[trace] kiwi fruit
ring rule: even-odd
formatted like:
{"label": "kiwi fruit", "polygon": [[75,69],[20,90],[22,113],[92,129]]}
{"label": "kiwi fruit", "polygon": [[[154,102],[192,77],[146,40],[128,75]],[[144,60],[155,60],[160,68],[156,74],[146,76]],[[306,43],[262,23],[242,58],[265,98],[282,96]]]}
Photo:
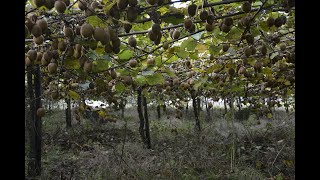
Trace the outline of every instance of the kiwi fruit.
{"label": "kiwi fruit", "polygon": [[48,66],[48,65],[50,61],[48,61],[44,58],[42,56],[41,63],[43,66]]}
{"label": "kiwi fruit", "polygon": [[228,74],[231,76],[233,76],[235,73],[235,69],[233,68],[229,68],[228,70]]}
{"label": "kiwi fruit", "polygon": [[133,7],[129,7],[127,11],[127,19],[129,22],[133,22],[137,19],[138,15],[138,10],[137,12],[136,8]]}
{"label": "kiwi fruit", "polygon": [[132,77],[130,76],[124,76],[122,77],[124,84],[129,85],[131,85],[133,80],[132,81]]}
{"label": "kiwi fruit", "polygon": [[59,40],[58,46],[58,50],[60,50],[60,52],[64,52],[65,51],[67,47],[67,43],[63,40],[61,40],[60,42]]}
{"label": "kiwi fruit", "polygon": [[195,16],[197,9],[197,5],[196,4],[192,4],[188,6],[187,11],[190,17],[191,17]]}
{"label": "kiwi fruit", "polygon": [[69,6],[70,4],[70,0],[61,0],[67,5],[65,6]]}
{"label": "kiwi fruit", "polygon": [[54,7],[55,1],[56,0],[45,0],[45,7],[49,9],[50,10]]}
{"label": "kiwi fruit", "polygon": [[184,89],[188,89],[190,86],[188,83],[184,82],[181,83],[181,88]]}
{"label": "kiwi fruit", "polygon": [[250,22],[250,20],[251,18],[247,16],[246,16],[242,18],[241,19],[241,24],[246,27],[249,26]]}
{"label": "kiwi fruit", "polygon": [[148,33],[149,38],[151,41],[155,41],[157,38],[156,32],[155,34],[151,29]]}
{"label": "kiwi fruit", "polygon": [[281,43],[280,45],[280,49],[281,51],[285,51],[286,47],[286,44],[285,43]]}
{"label": "kiwi fruit", "polygon": [[57,0],[57,2],[56,0],[54,6],[58,13],[64,13],[66,9],[67,6],[66,6],[65,2],[61,0]]}
{"label": "kiwi fruit", "polygon": [[133,59],[132,58],[129,62],[130,67],[136,67],[137,65],[137,60]]}
{"label": "kiwi fruit", "polygon": [[31,66],[33,64],[33,60],[32,62],[28,57],[26,58],[25,59],[25,65],[27,66]]}
{"label": "kiwi fruit", "polygon": [[173,39],[178,39],[180,36],[180,31],[176,29],[176,31],[175,29],[172,35]]}
{"label": "kiwi fruit", "polygon": [[191,33],[195,32],[195,24],[192,23],[191,27],[187,30]]}
{"label": "kiwi fruit", "polygon": [[251,11],[251,3],[249,2],[245,2],[244,4],[243,2],[242,9],[245,13],[247,13]]}
{"label": "kiwi fruit", "polygon": [[84,12],[85,17],[93,16],[95,14],[95,10],[91,7],[88,7]]}
{"label": "kiwi fruit", "polygon": [[262,63],[259,61],[257,61],[254,65],[254,67],[255,71],[260,72],[260,71],[262,67]]}
{"label": "kiwi fruit", "polygon": [[136,47],[137,43],[136,39],[132,36],[130,36],[128,40],[128,44],[132,47]]}
{"label": "kiwi fruit", "polygon": [[51,51],[52,55],[52,58],[57,59],[59,58],[59,54],[58,50],[53,50]]}
{"label": "kiwi fruit", "polygon": [[85,61],[83,68],[85,73],[90,73],[92,71],[92,67],[93,67],[92,61]]}
{"label": "kiwi fruit", "polygon": [[80,30],[81,30],[81,26],[76,26],[75,29],[75,34],[77,35],[81,35]]}
{"label": "kiwi fruit", "polygon": [[116,79],[117,77],[117,73],[113,70],[115,69],[111,69],[109,72],[110,75],[112,79]]}
{"label": "kiwi fruit", "polygon": [[268,27],[272,27],[274,25],[275,21],[275,19],[273,17],[269,17],[266,22],[266,23]]}
{"label": "kiwi fruit", "polygon": [[121,44],[121,42],[119,38],[116,39],[112,41],[112,46],[114,47],[118,47],[119,48]]}
{"label": "kiwi fruit", "polygon": [[214,60],[214,55],[212,54],[210,54],[209,58],[210,60]]}
{"label": "kiwi fruit", "polygon": [[120,51],[120,47],[114,46],[113,47],[113,52],[114,54],[118,54]]}
{"label": "kiwi fruit", "polygon": [[43,33],[46,29],[47,31],[48,26],[47,21],[45,19],[41,19],[37,21],[36,23],[41,29]]}
{"label": "kiwi fruit", "polygon": [[48,66],[48,72],[51,74],[53,74],[57,72],[57,64],[55,63],[49,63]]}
{"label": "kiwi fruit", "polygon": [[286,24],[287,20],[286,16],[283,15],[279,17],[282,18],[282,25]]}
{"label": "kiwi fruit", "polygon": [[246,57],[248,57],[252,55],[252,51],[251,48],[247,47],[244,48],[244,53]]}
{"label": "kiwi fruit", "polygon": [[266,55],[267,53],[267,47],[264,45],[263,45],[260,50],[263,55]]}
{"label": "kiwi fruit", "polygon": [[207,23],[209,24],[213,24],[214,22],[214,16],[212,15],[208,15],[208,16],[206,20]]}
{"label": "kiwi fruit", "polygon": [[208,13],[206,10],[202,11],[200,14],[200,18],[202,21],[206,21],[208,17],[209,14]]}
{"label": "kiwi fruit", "polygon": [[36,6],[37,7],[41,7],[41,6],[45,5],[45,0],[33,0],[33,2]]}
{"label": "kiwi fruit", "polygon": [[154,5],[158,3],[158,0],[147,0],[147,1],[150,5]]}
{"label": "kiwi fruit", "polygon": [[51,94],[51,98],[54,100],[57,100],[59,97],[59,92],[58,91],[54,91],[49,94]]}
{"label": "kiwi fruit", "polygon": [[138,4],[138,1],[136,0],[128,0],[128,2],[129,6],[134,7]]}
{"label": "kiwi fruit", "polygon": [[169,43],[168,42],[164,42],[163,45],[163,49],[165,49],[165,50],[169,48]]}
{"label": "kiwi fruit", "polygon": [[193,85],[194,84],[194,80],[192,79],[188,79],[187,83],[190,85]]}
{"label": "kiwi fruit", "polygon": [[43,56],[42,52],[37,52],[37,56],[36,61],[38,63],[40,63]]}
{"label": "kiwi fruit", "polygon": [[27,26],[29,33],[31,31],[32,27],[34,24],[31,20],[30,18],[26,18],[25,23],[26,28]]}
{"label": "kiwi fruit", "polygon": [[205,27],[206,31],[211,32],[214,30],[214,24],[210,24],[206,23]]}
{"label": "kiwi fruit", "polygon": [[40,116],[40,118],[44,116],[45,114],[45,109],[43,108],[38,108],[37,111],[37,113],[36,113],[39,118]]}
{"label": "kiwi fruit", "polygon": [[117,0],[117,5],[119,9],[125,9],[128,5],[128,0]]}
{"label": "kiwi fruit", "polygon": [[238,71],[239,76],[240,74],[244,74],[246,70],[244,66],[241,66]]}
{"label": "kiwi fruit", "polygon": [[253,45],[251,48],[252,53],[251,51],[252,56],[253,55],[257,54],[256,53],[256,49]]}
{"label": "kiwi fruit", "polygon": [[132,27],[132,25],[127,23],[124,23],[123,26],[126,33],[129,33]]}
{"label": "kiwi fruit", "polygon": [[276,44],[280,43],[280,38],[279,37],[275,37],[274,39],[273,37],[273,42]]}
{"label": "kiwi fruit", "polygon": [[36,60],[37,56],[37,51],[33,50],[29,50],[27,53],[27,56],[32,62]]}
{"label": "kiwi fruit", "polygon": [[34,44],[35,43],[38,45],[42,44],[44,41],[44,37],[42,35],[38,37],[33,37]]}
{"label": "kiwi fruit", "polygon": [[254,36],[251,34],[247,34],[245,37],[246,40],[248,44],[253,44],[254,42]]}
{"label": "kiwi fruit", "polygon": [[279,17],[275,19],[274,25],[277,27],[279,27],[283,25],[283,18]]}
{"label": "kiwi fruit", "polygon": [[232,26],[233,24],[233,19],[230,17],[228,17],[224,19],[223,23],[228,26]]}
{"label": "kiwi fruit", "polygon": [[156,33],[157,34],[161,32],[161,28],[160,24],[156,23],[154,24],[153,24],[151,29],[153,33]]}
{"label": "kiwi fruit", "polygon": [[80,31],[80,33],[83,37],[90,38],[92,37],[94,31],[93,27],[89,24],[86,23],[82,25]]}
{"label": "kiwi fruit", "polygon": [[153,59],[148,59],[147,62],[147,66],[153,66],[155,62],[155,60]]}
{"label": "kiwi fruit", "polygon": [[[107,37],[106,38],[107,34],[106,31],[102,28],[101,27],[97,27],[96,29],[95,27],[93,34],[93,38],[97,41],[104,41]],[[110,42],[110,39],[109,40]]]}
{"label": "kiwi fruit", "polygon": [[173,85],[175,85],[179,84],[179,79],[178,78],[174,78],[173,81]]}
{"label": "kiwi fruit", "polygon": [[229,44],[223,44],[223,47],[222,48],[223,52],[227,52],[229,48]]}
{"label": "kiwi fruit", "polygon": [[109,43],[105,45],[105,49],[104,49],[106,53],[111,53],[112,51],[112,47]]}
{"label": "kiwi fruit", "polygon": [[221,31],[222,31],[226,33],[227,33],[231,30],[231,26],[227,26],[227,25],[223,23],[221,26]]}
{"label": "kiwi fruit", "polygon": [[78,0],[78,5],[79,9],[84,11],[85,10],[88,8],[88,5],[86,1],[82,0],[80,0],[79,2]]}
{"label": "kiwi fruit", "polygon": [[67,51],[66,54],[67,57],[73,56],[74,54],[74,47],[72,46],[70,46]]}
{"label": "kiwi fruit", "polygon": [[31,30],[31,34],[35,37],[40,37],[38,36],[42,35],[42,30],[40,26],[36,24],[34,25],[33,26]]}
{"label": "kiwi fruit", "polygon": [[64,29],[64,33],[65,37],[70,38],[70,39],[73,38],[74,34],[74,33],[71,27],[64,27],[63,31]]}
{"label": "kiwi fruit", "polygon": [[49,51],[45,52],[44,51],[42,58],[43,59],[47,62],[50,62],[53,57],[52,53]]}

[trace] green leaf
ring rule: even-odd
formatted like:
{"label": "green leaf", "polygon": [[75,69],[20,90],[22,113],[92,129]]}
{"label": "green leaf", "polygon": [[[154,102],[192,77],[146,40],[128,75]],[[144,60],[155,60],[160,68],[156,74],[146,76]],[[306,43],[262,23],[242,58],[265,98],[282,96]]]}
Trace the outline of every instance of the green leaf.
{"label": "green leaf", "polygon": [[283,83],[287,86],[290,86],[291,85],[290,81],[285,81],[285,83]]}
{"label": "green leaf", "polygon": [[135,80],[137,80],[135,81],[139,84],[137,85],[143,85],[147,83],[146,80],[146,78],[144,76],[138,75]]}
{"label": "green leaf", "polygon": [[197,33],[191,36],[195,39],[198,40],[200,40],[202,36],[202,34],[206,33],[203,31],[198,33]]}
{"label": "green leaf", "polygon": [[166,64],[170,64],[178,60],[179,58],[175,55],[171,56],[166,62]]}
{"label": "green leaf", "polygon": [[108,64],[109,62],[105,60],[95,60],[97,61],[93,61],[93,69],[92,71],[96,73],[97,72],[101,72],[106,70],[109,68]]}
{"label": "green leaf", "polygon": [[125,89],[125,85],[121,82],[120,82],[115,85],[115,89],[120,93],[122,93]]}
{"label": "green leaf", "polygon": [[159,9],[158,10],[160,13],[162,15],[170,11],[169,10],[167,7],[164,6]]}
{"label": "green leaf", "polygon": [[71,58],[66,58],[64,61],[64,66],[68,69],[79,69],[80,67],[79,61],[77,59],[70,57]]}
{"label": "green leaf", "polygon": [[181,49],[183,49],[187,48],[187,51],[193,51],[197,45],[197,43],[194,39],[190,38],[188,38],[188,39],[182,42],[180,46]]}
{"label": "green leaf", "polygon": [[103,28],[107,26],[104,24],[104,23],[99,17],[95,16],[90,16],[86,18],[86,22],[89,24],[90,24],[94,27],[101,27]]}
{"label": "green leaf", "polygon": [[161,19],[165,22],[168,23],[173,23],[171,24],[176,25],[184,22],[184,15],[182,14],[177,14],[174,16],[169,16],[165,18]]}
{"label": "green leaf", "polygon": [[275,57],[280,54],[277,52],[274,53],[272,53],[270,57],[271,60],[275,58],[273,57]]}
{"label": "green leaf", "polygon": [[123,50],[123,51],[119,53],[118,58],[119,56],[119,59],[123,60],[127,60],[131,59],[134,55],[134,52],[132,50],[126,49],[127,50]]}
{"label": "green leaf", "polygon": [[265,67],[262,69],[262,73],[266,75],[271,75],[272,73],[272,69],[269,67]]}
{"label": "green leaf", "polygon": [[199,87],[205,83],[206,81],[207,83],[208,77],[209,76],[204,76],[206,77],[200,77],[198,81],[194,84],[193,88],[197,91]]}
{"label": "green leaf", "polygon": [[164,84],[164,79],[162,75],[163,74],[157,73],[155,73],[155,74],[147,76],[146,75],[146,80],[148,84],[152,86],[152,85],[163,84]]}
{"label": "green leaf", "polygon": [[213,65],[207,69],[207,74],[209,74],[213,72],[214,70],[222,68],[222,65],[220,64],[215,64]]}
{"label": "green leaf", "polygon": [[184,59],[188,57],[189,56],[189,52],[186,51],[182,49],[180,49],[177,51],[177,55],[181,58]]}
{"label": "green leaf", "polygon": [[193,52],[195,53],[190,53],[190,56],[188,56],[192,59],[197,60],[199,59],[198,53],[199,55],[198,51]]}
{"label": "green leaf", "polygon": [[167,69],[163,72],[165,72],[171,77],[177,76],[173,73],[175,72],[170,71],[172,70]]}
{"label": "green leaf", "polygon": [[69,90],[68,95],[74,100],[79,100],[80,99],[80,95],[76,92],[71,90]]}

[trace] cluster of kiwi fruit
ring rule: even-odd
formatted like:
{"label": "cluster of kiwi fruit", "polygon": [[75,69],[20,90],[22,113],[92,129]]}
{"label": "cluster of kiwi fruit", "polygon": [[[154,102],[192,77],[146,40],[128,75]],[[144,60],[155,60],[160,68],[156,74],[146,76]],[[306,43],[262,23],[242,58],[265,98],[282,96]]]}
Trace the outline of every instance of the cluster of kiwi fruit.
{"label": "cluster of kiwi fruit", "polygon": [[95,1],[93,1],[89,4],[88,5],[87,1],[83,0],[79,0],[78,3],[78,8],[83,11],[84,11],[84,15],[87,17],[91,16],[95,14],[95,10],[97,9],[101,9],[103,8],[99,2]]}
{"label": "cluster of kiwi fruit", "polygon": [[228,17],[224,19],[223,20],[220,25],[220,30],[223,32],[228,33],[231,29],[233,25],[233,19],[230,17]]}
{"label": "cluster of kiwi fruit", "polygon": [[[162,36],[161,29],[161,25],[158,23],[154,23],[151,28],[152,29],[148,31],[147,35],[151,41],[153,41],[155,45],[159,45],[161,41]],[[180,33],[179,31],[179,35],[180,37]]]}
{"label": "cluster of kiwi fruit", "polygon": [[69,7],[70,3],[70,0],[33,0],[33,2],[35,5],[35,6],[39,8],[39,7],[44,6],[48,9],[51,10],[53,8],[55,8],[58,13],[64,13],[68,5]]}
{"label": "cluster of kiwi fruit", "polygon": [[41,18],[43,19],[37,19],[39,18],[35,15],[33,14],[26,18],[25,25],[25,37],[27,37],[31,34],[33,37],[33,42],[38,45],[39,45],[43,44],[44,40],[43,34],[45,34],[48,29],[48,24],[46,20],[47,19]]}
{"label": "cluster of kiwi fruit", "polygon": [[287,17],[283,15],[281,16],[280,16],[275,19],[273,17],[269,17],[266,21],[267,26],[270,27],[274,26],[278,28],[279,27],[280,27],[285,24],[287,20],[286,18]]}

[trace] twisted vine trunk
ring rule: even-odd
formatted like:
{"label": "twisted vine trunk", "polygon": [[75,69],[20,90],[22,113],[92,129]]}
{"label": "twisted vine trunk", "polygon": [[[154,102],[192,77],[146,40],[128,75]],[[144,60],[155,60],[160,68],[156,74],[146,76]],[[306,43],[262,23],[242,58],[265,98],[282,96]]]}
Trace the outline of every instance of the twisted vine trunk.
{"label": "twisted vine trunk", "polygon": [[142,91],[140,86],[137,90],[137,109],[139,117],[140,122],[139,131],[142,141],[145,142],[146,137],[145,139],[144,126],[144,120],[142,108]]}
{"label": "twisted vine trunk", "polygon": [[70,98],[69,98],[65,100],[67,104],[67,107],[65,111],[66,111],[66,126],[67,128],[71,128],[72,127],[71,123],[72,119],[71,112],[71,102]]}
{"label": "twisted vine trunk", "polygon": [[146,139],[145,144],[146,144],[148,149],[152,148],[151,147],[150,131],[149,126],[148,114],[147,107],[147,100],[145,96],[143,96],[143,102],[144,110],[145,126],[145,135]]}
{"label": "twisted vine trunk", "polygon": [[199,112],[198,112],[199,110],[197,102],[197,96],[195,90],[192,90],[190,91],[191,95],[193,104],[193,108],[195,117],[195,123],[196,121],[195,126],[196,130],[200,132],[201,130],[200,122],[199,117]]}

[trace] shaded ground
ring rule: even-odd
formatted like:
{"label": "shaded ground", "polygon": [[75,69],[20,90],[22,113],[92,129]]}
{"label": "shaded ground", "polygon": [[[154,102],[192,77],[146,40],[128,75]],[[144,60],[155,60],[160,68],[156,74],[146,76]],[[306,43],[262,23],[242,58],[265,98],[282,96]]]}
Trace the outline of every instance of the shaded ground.
{"label": "shaded ground", "polygon": [[[138,121],[135,109],[127,109],[124,120],[119,120],[115,123],[97,124],[85,119],[80,126],[74,122],[73,129],[65,130],[64,112],[55,112],[45,117],[43,124],[44,139],[43,150],[43,172],[40,179],[93,179],[171,179],[281,179],[295,179],[294,114],[287,115],[283,112],[277,112],[272,120],[261,119],[258,122],[254,116],[250,116],[248,120],[234,123],[236,137],[235,142],[236,155],[234,167],[231,172],[231,150],[233,146],[232,123],[222,117],[220,110],[213,110],[211,122],[202,121],[203,131],[199,134],[194,132],[191,112],[184,112],[183,119],[176,119],[174,114],[170,111],[159,120],[155,117],[156,111],[150,111],[150,123],[152,143],[152,149],[144,149],[138,133]],[[205,111],[202,111],[202,119],[204,119]]]}

